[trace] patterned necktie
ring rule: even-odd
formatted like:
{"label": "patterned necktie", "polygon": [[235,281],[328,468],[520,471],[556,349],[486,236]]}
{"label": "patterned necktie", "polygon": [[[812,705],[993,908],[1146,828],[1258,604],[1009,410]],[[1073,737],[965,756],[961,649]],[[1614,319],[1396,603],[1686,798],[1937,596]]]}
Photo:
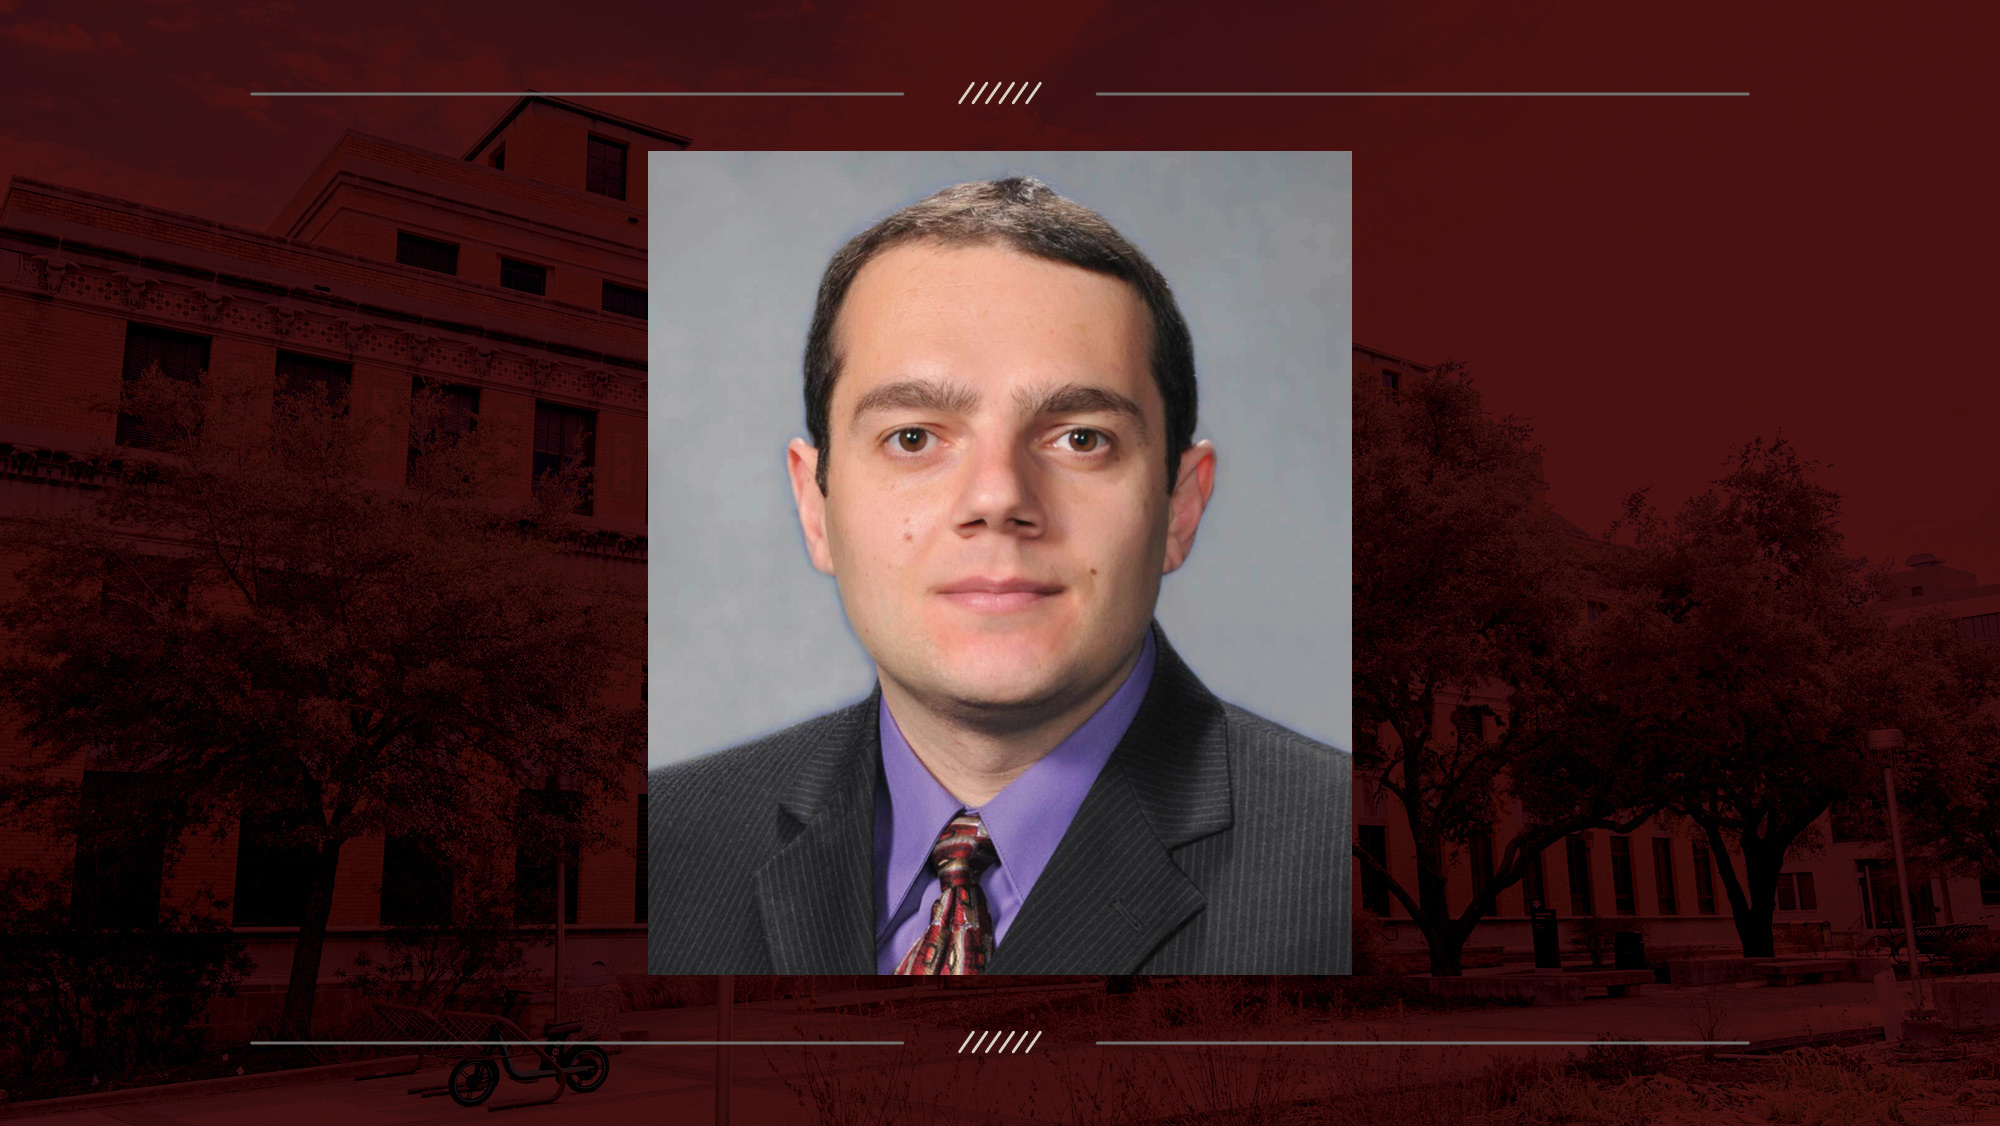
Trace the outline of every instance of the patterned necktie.
{"label": "patterned necktie", "polygon": [[900,975],[923,974],[966,975],[982,973],[993,947],[992,925],[985,897],[979,883],[981,873],[999,860],[979,814],[961,812],[942,829],[930,854],[931,867],[939,876],[941,889],[928,926],[894,971]]}

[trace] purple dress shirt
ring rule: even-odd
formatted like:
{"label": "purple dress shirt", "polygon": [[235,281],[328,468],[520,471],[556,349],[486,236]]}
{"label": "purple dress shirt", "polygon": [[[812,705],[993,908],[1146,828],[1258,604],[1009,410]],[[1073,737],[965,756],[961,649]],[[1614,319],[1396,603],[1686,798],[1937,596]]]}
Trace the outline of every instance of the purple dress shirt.
{"label": "purple dress shirt", "polygon": [[[1097,776],[1138,713],[1155,669],[1155,644],[1149,628],[1138,664],[1117,691],[1080,727],[975,812],[981,815],[1000,861],[980,877],[994,927],[996,950],[1061,840]],[[890,975],[926,928],[940,890],[937,878],[929,870],[929,855],[940,829],[964,807],[921,763],[896,724],[884,698],[879,717],[882,774],[875,801],[874,840],[877,972]]]}

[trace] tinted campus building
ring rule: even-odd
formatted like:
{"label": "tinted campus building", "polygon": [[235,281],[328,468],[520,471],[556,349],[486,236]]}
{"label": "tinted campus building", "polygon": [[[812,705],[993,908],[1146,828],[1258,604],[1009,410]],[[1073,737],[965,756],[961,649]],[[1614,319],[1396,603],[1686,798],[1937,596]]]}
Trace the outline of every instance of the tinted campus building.
{"label": "tinted campus building", "polygon": [[[1581,957],[1573,937],[1584,931],[1642,930],[1650,951],[1740,952],[1728,902],[1705,837],[1689,823],[1657,817],[1628,835],[1594,829],[1546,850],[1524,880],[1500,892],[1465,946],[1467,966],[1528,957],[1533,950],[1528,915],[1532,899],[1557,912],[1568,958]],[[1797,848],[1780,876],[1773,930],[1780,948],[1847,948],[1902,928],[1903,922],[1896,868],[1878,816],[1867,810],[1823,815],[1817,829],[1822,848]],[[1926,612],[1950,614],[1966,636],[2000,642],[2000,584],[1979,585],[1975,575],[1947,567],[1930,554],[1910,557],[1907,570],[1888,575],[1878,609],[1893,619]],[[1912,864],[1912,909],[1917,925],[1968,923],[2000,927],[2000,878],[1947,874]],[[1356,777],[1356,852],[1388,857],[1388,867],[1406,889],[1416,887],[1416,864],[1407,826],[1392,797],[1363,777]],[[1356,906],[1383,920],[1387,946],[1418,966],[1425,941],[1384,879],[1357,861],[1354,879]],[[1470,903],[1472,871],[1492,872],[1497,853],[1520,827],[1519,810],[1501,810],[1493,842],[1474,842],[1449,861],[1449,903],[1454,915]],[[1465,741],[1496,740],[1506,701],[1498,692],[1474,692],[1461,705],[1441,707],[1435,729]],[[1356,383],[1394,394],[1403,381],[1431,368],[1357,344],[1353,356]],[[1604,606],[1578,591],[1576,613],[1593,618]]]}
{"label": "tinted campus building", "polygon": [[[460,157],[358,133],[345,133],[263,232],[17,177],[0,205],[0,512],[51,511],[76,502],[92,484],[68,466],[110,446],[144,443],[131,423],[89,408],[117,398],[122,380],[157,362],[172,376],[219,370],[346,389],[349,408],[390,424],[409,418],[416,381],[442,383],[465,418],[504,419],[523,439],[512,455],[512,494],[525,501],[537,474],[580,452],[594,478],[583,518],[594,546],[569,557],[578,569],[610,569],[643,584],[645,556],[645,153],[686,148],[687,139],[555,98],[523,97]],[[235,825],[221,842],[191,833],[181,863],[109,886],[91,883],[90,824],[60,844],[0,825],[0,867],[85,872],[81,895],[117,896],[104,912],[139,919],[163,904],[191,907],[205,891],[219,897],[258,963],[248,988],[283,991],[301,899],[289,856],[260,844],[257,826]],[[617,972],[644,972],[644,762],[633,761],[614,848],[579,857],[567,882],[571,967],[601,959]],[[322,974],[326,982],[390,924],[435,921],[439,873],[403,841],[354,840],[343,852]],[[517,916],[524,921],[552,922],[554,862],[518,855],[514,860]],[[369,475],[401,484],[407,452],[391,441],[382,446]],[[25,750],[12,725],[0,716],[0,766]],[[84,774],[86,822],[91,791],[121,781]],[[10,583],[18,561],[0,559],[0,583]],[[626,690],[636,703],[644,684],[636,669]]]}

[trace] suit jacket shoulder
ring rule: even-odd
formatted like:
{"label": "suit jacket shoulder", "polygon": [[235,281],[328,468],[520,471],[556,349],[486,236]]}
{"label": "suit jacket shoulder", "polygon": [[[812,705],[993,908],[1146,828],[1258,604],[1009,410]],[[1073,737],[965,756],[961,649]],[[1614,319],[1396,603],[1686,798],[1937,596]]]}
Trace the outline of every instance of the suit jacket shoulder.
{"label": "suit jacket shoulder", "polygon": [[1228,724],[1228,739],[1235,767],[1232,780],[1256,791],[1238,795],[1241,811],[1293,818],[1301,811],[1308,811],[1315,822],[1324,823],[1335,814],[1351,822],[1351,756],[1345,751],[1300,734],[1235,705],[1224,703],[1222,708]]}
{"label": "suit jacket shoulder", "polygon": [[[873,753],[879,696],[734,748],[656,770],[649,775],[649,971],[658,974],[780,972],[771,968],[763,905],[770,880],[782,881],[785,872],[766,872],[809,823],[847,829],[841,842],[850,850],[872,827],[871,799],[878,759]],[[864,871],[872,857],[864,851],[857,858]],[[824,970],[820,972],[871,972],[867,969]]]}
{"label": "suit jacket shoulder", "polygon": [[1318,974],[1346,972],[1348,964],[1349,756],[1214,697],[1156,631],[1159,659],[1144,703],[987,968],[994,973]]}

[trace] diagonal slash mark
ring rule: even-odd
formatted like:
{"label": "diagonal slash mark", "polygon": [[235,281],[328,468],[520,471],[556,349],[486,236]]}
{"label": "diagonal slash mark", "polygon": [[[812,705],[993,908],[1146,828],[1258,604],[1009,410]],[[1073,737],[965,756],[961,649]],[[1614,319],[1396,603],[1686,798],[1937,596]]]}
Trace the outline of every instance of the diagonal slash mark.
{"label": "diagonal slash mark", "polygon": [[997,104],[1002,105],[1031,104],[1044,83],[1037,81],[1031,86],[1026,80],[1003,83],[999,81],[981,82],[976,80],[969,83],[955,104],[990,105]]}

